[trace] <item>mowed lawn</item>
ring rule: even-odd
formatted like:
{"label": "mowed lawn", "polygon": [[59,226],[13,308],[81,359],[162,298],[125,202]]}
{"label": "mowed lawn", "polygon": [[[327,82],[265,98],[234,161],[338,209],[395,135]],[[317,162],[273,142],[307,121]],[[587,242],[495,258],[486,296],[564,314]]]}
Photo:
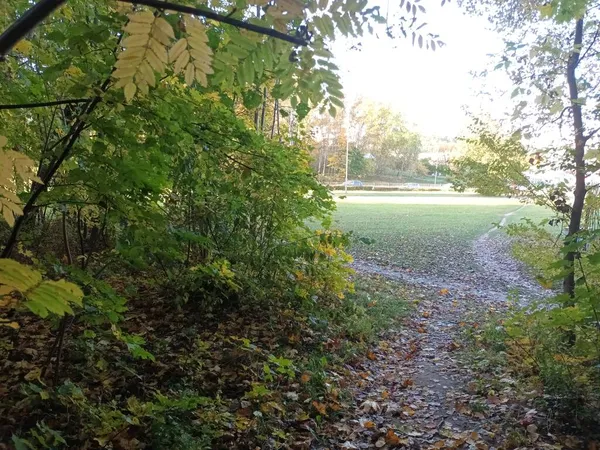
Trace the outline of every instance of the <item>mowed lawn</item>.
{"label": "mowed lawn", "polygon": [[[390,264],[401,268],[422,271],[447,272],[458,259],[463,268],[472,267],[469,254],[473,241],[489,230],[508,213],[515,212],[510,218],[511,224],[525,216],[539,221],[547,215],[544,208],[528,205],[524,206],[517,199],[491,198],[474,195],[450,193],[350,193],[344,198],[338,198],[337,211],[334,217],[336,226],[345,231],[352,231],[354,236],[351,253],[357,258],[386,265]],[[374,241],[365,244],[364,240]]]}

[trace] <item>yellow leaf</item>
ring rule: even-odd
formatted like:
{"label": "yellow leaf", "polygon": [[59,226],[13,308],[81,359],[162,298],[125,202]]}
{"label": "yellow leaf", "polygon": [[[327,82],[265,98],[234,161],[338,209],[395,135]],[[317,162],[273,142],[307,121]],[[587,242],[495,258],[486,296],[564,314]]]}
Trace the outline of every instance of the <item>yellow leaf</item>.
{"label": "yellow leaf", "polygon": [[124,31],[130,34],[134,35],[139,34],[144,35],[148,35],[152,29],[151,25],[146,23],[134,22],[129,22],[124,29]]}
{"label": "yellow leaf", "polygon": [[196,79],[201,86],[206,87],[208,86],[208,82],[207,79],[206,74],[201,71],[202,70],[196,70]]}
{"label": "yellow leaf", "polygon": [[125,86],[124,91],[125,98],[127,102],[131,101],[135,95],[137,89],[135,84],[132,81]]}
{"label": "yellow leaf", "polygon": [[15,216],[18,216],[23,214],[22,210],[15,201],[14,203],[9,201],[6,202],[2,201],[2,204],[13,212]]}
{"label": "yellow leaf", "polygon": [[183,69],[188,63],[190,59],[190,55],[188,51],[187,50],[181,53],[181,54],[176,61],[173,69],[175,74],[177,74],[183,70]]}
{"label": "yellow leaf", "polygon": [[19,329],[20,327],[20,325],[16,322],[12,321],[14,322],[2,322],[0,323],[1,325],[9,327],[15,329]]}
{"label": "yellow leaf", "polygon": [[9,225],[9,226],[13,227],[15,223],[15,220],[13,212],[8,208],[4,205],[2,209],[2,214],[5,220]]}
{"label": "yellow leaf", "polygon": [[155,76],[154,72],[147,61],[144,61],[140,66],[140,73],[142,76],[144,81],[149,85],[153,87],[155,86]]}
{"label": "yellow leaf", "polygon": [[195,76],[195,71],[193,63],[189,63],[186,68],[185,73],[185,81],[188,86],[190,86],[193,84]]}
{"label": "yellow leaf", "polygon": [[137,84],[138,90],[141,94],[142,95],[148,95],[149,91],[149,87],[147,83],[144,81],[142,81]]}
{"label": "yellow leaf", "polygon": [[206,46],[202,47],[204,48],[192,48],[190,51],[191,56],[195,59],[201,61],[210,60],[211,54],[212,56],[212,51]]}
{"label": "yellow leaf", "polygon": [[169,61],[167,51],[165,47],[159,42],[155,39],[151,38],[149,43],[149,47],[161,61],[162,62],[166,64]]}
{"label": "yellow leaf", "polygon": [[142,12],[131,13],[133,14],[128,14],[128,17],[131,22],[133,22],[149,24],[153,23],[155,19],[155,17],[153,13],[149,11],[140,11]]}
{"label": "yellow leaf", "polygon": [[446,288],[444,288],[439,291],[439,293],[442,295],[447,295],[449,292],[450,291]]}
{"label": "yellow leaf", "polygon": [[127,85],[128,84],[133,82],[133,77],[124,77],[126,78],[122,78],[117,81],[114,86],[116,88],[121,88]]}
{"label": "yellow leaf", "polygon": [[171,44],[171,38],[163,32],[160,28],[156,27],[154,27],[152,31],[152,37],[154,38],[163,45],[168,46]]}
{"label": "yellow leaf", "polygon": [[118,79],[121,78],[129,78],[134,76],[137,71],[137,67],[136,66],[132,66],[132,67],[119,68],[112,73],[113,77]]}
{"label": "yellow leaf", "polygon": [[12,192],[5,189],[0,186],[0,195],[6,198],[11,202],[16,204],[21,203],[20,199],[17,195]]}
{"label": "yellow leaf", "polygon": [[186,48],[187,46],[187,39],[183,38],[179,40],[171,47],[168,54],[169,60],[171,63],[177,60],[177,59]]}
{"label": "yellow leaf", "polygon": [[146,58],[152,68],[157,72],[161,74],[164,72],[164,68],[165,66],[155,53],[151,50],[149,50],[146,54]]}
{"label": "yellow leaf", "polygon": [[30,54],[33,46],[32,45],[30,41],[26,40],[21,40],[14,46],[14,50],[26,56]]}
{"label": "yellow leaf", "polygon": [[135,47],[145,46],[146,45],[148,40],[148,36],[143,34],[138,34],[134,35],[131,35],[122,40],[121,46],[126,48]]}
{"label": "yellow leaf", "polygon": [[154,24],[154,28],[153,33],[157,27],[159,30],[171,39],[175,39],[175,36],[173,30],[171,26],[164,18],[160,17],[158,18],[157,18]]}
{"label": "yellow leaf", "polygon": [[190,35],[188,38],[188,43],[190,47],[198,49],[202,49],[208,47],[206,43],[208,40],[208,38],[203,31],[195,34]]}
{"label": "yellow leaf", "polygon": [[186,30],[188,34],[192,34],[205,33],[205,27],[201,21],[192,17],[188,16],[185,23],[186,25]]}

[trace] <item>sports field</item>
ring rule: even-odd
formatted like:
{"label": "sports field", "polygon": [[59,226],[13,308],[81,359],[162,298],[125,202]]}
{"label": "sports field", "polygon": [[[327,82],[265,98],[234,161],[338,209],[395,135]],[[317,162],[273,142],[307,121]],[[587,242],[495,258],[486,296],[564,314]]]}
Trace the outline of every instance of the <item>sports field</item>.
{"label": "sports field", "polygon": [[546,210],[540,207],[522,204],[518,200],[498,197],[486,197],[470,194],[444,193],[359,193],[353,192],[346,196],[338,194],[335,224],[344,231],[352,231],[354,236],[351,252],[358,258],[382,264],[388,264],[407,269],[444,271],[453,264],[455,258],[463,259],[475,239],[492,228],[507,214],[513,212],[509,222],[519,221],[523,216],[539,221],[547,216]]}

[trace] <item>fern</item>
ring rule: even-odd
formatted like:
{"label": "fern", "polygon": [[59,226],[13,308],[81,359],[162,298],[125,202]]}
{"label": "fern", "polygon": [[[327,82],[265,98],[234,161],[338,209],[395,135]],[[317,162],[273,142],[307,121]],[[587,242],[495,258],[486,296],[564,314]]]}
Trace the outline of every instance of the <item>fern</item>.
{"label": "fern", "polygon": [[33,171],[34,163],[30,158],[23,154],[12,150],[3,149],[7,143],[6,137],[0,135],[0,207],[4,220],[12,227],[15,222],[15,217],[24,214],[20,206],[21,201],[16,194],[18,189],[17,182],[19,179],[26,182],[33,181],[41,184],[42,180],[37,177]]}

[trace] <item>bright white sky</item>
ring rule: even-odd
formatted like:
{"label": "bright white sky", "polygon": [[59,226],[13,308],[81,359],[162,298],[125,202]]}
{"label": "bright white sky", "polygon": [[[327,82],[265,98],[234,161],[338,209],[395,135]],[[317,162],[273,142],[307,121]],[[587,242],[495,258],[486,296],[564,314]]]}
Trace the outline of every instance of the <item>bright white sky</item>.
{"label": "bright white sky", "polygon": [[[402,113],[408,122],[414,123],[418,131],[426,135],[432,135],[453,137],[463,134],[469,121],[463,107],[475,112],[482,110],[497,118],[509,109],[510,101],[496,94],[493,98],[479,95],[482,81],[474,80],[470,72],[490,67],[490,53],[499,53],[504,46],[499,35],[490,29],[485,19],[467,15],[453,2],[440,7],[440,0],[422,0],[421,4],[426,7],[427,12],[418,16],[429,24],[420,31],[436,32],[447,45],[434,52],[412,46],[411,39],[398,39],[393,41],[385,36],[379,39],[370,35],[361,39],[362,51],[349,50],[350,40],[338,39],[334,47],[336,62],[340,67],[347,103],[358,95],[387,104]],[[500,72],[495,72],[486,78],[486,85],[492,85],[502,91],[512,90],[508,79]],[[386,6],[381,8],[384,15]]]}

